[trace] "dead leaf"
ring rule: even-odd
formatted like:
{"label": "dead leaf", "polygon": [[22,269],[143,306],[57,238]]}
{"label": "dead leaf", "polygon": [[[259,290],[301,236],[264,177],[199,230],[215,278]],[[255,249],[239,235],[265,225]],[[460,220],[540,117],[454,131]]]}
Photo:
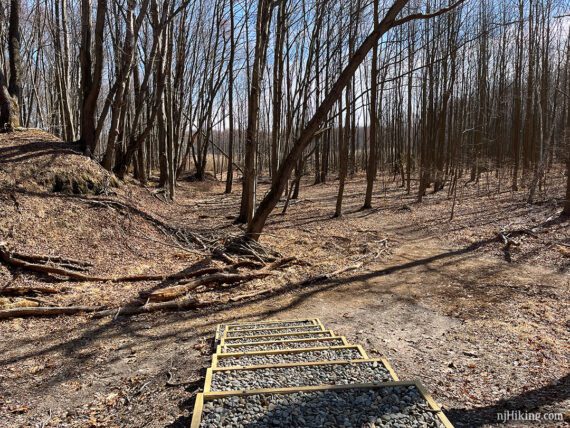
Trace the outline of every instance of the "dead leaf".
{"label": "dead leaf", "polygon": [[29,406],[23,405],[21,406],[19,406],[10,408],[10,412],[16,414],[21,414],[25,413],[29,411]]}
{"label": "dead leaf", "polygon": [[106,397],[105,401],[106,405],[110,407],[114,407],[116,405],[119,395],[117,392],[112,392]]}

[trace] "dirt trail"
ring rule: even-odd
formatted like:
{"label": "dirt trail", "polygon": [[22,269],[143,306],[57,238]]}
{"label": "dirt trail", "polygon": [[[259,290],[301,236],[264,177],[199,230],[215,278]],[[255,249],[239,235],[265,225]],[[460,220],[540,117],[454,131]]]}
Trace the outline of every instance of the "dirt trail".
{"label": "dirt trail", "polygon": [[[151,314],[119,319],[80,316],[45,319],[16,319],[0,322],[0,427],[184,427],[190,420],[194,396],[200,388],[211,351],[211,339],[216,323],[238,320],[317,317],[354,343],[363,344],[371,357],[387,356],[402,379],[421,379],[458,427],[496,426],[498,413],[508,410],[570,411],[569,313],[570,287],[568,258],[562,256],[553,241],[570,243],[568,223],[551,222],[557,203],[528,206],[522,194],[499,193],[480,197],[478,187],[465,187],[466,196],[458,203],[454,222],[448,222],[451,201],[442,193],[428,196],[422,204],[414,204],[414,197],[395,185],[380,188],[374,198],[379,208],[361,212],[363,179],[358,177],[347,183],[344,218],[332,219],[337,183],[303,187],[303,198],[291,204],[286,216],[273,215],[261,243],[286,255],[312,262],[312,267],[294,266],[268,279],[253,281],[234,288],[201,293],[225,301],[231,295],[269,287],[277,290],[271,298],[264,295],[232,305],[214,305],[199,311]],[[95,271],[104,275],[177,272],[204,262],[201,255],[183,253],[143,219],[103,207],[93,208],[64,195],[22,191],[17,193],[0,193],[0,230],[19,251],[83,257],[95,262]],[[167,204],[158,200],[150,190],[127,184],[116,190],[116,198],[175,225],[185,225],[225,233],[239,233],[230,214],[238,212],[239,194],[224,195],[221,183],[179,183],[177,203]],[[79,283],[55,297],[51,304],[128,304],[142,292],[166,286],[151,282],[138,284]],[[495,234],[504,227],[518,228],[536,224],[550,224],[540,230],[540,238],[530,239],[513,252],[513,263],[505,261]],[[50,278],[0,267],[0,280],[15,285],[53,285]],[[318,285],[298,286],[308,277],[351,265],[364,257],[364,266]],[[390,251],[370,262],[383,239],[387,239]]]}
{"label": "dirt trail", "polygon": [[[521,265],[515,266],[474,251],[476,247],[448,248],[438,239],[426,237],[419,233],[400,235],[397,224],[384,226],[400,244],[388,263],[369,264],[366,270],[334,281],[317,289],[302,291],[244,308],[243,312],[256,314],[261,318],[298,318],[316,316],[355,343],[363,343],[371,356],[386,355],[393,363],[396,371],[402,379],[421,379],[444,406],[457,426],[487,426],[497,421],[497,415],[505,408],[524,410],[540,408],[544,411],[568,411],[570,403],[568,392],[568,362],[562,349],[547,346],[556,340],[569,336],[563,324],[557,327],[548,323],[557,317],[557,298],[563,298],[568,304],[568,281],[553,271],[539,266]],[[553,383],[543,389],[529,390],[527,382],[535,383],[537,374],[543,383]],[[550,358],[561,358],[566,376],[561,376],[560,367],[547,364]],[[536,303],[527,300],[529,296],[541,296]],[[541,354],[535,355],[535,344],[541,349]],[[527,318],[527,311],[535,317],[532,321]]]}
{"label": "dirt trail", "polygon": [[[185,426],[192,405],[192,394],[200,384],[211,335],[216,323],[234,320],[317,317],[354,343],[362,343],[371,356],[386,355],[402,379],[420,379],[443,405],[456,426],[490,426],[505,407],[522,410],[550,404],[554,410],[568,409],[568,362],[555,342],[569,336],[562,325],[553,324],[560,299],[569,299],[563,277],[540,266],[514,266],[467,248],[447,248],[441,240],[402,230],[399,224],[382,225],[392,242],[397,244],[389,262],[378,261],[343,277],[260,301],[196,313],[179,313],[120,320],[85,320],[71,332],[63,324],[53,325],[48,333],[40,320],[13,320],[12,336],[3,339],[0,365],[12,370],[25,368],[37,381],[18,386],[17,377],[6,379],[4,402],[11,403],[11,411],[0,426],[29,426],[49,420],[79,426],[87,422],[95,426],[139,426],[144,422],[148,426]],[[177,386],[165,386],[169,371]],[[30,337],[23,341],[18,334],[25,329]],[[533,302],[539,300],[540,312],[533,312]],[[544,388],[525,389],[538,383]],[[534,348],[537,339],[540,353]]]}

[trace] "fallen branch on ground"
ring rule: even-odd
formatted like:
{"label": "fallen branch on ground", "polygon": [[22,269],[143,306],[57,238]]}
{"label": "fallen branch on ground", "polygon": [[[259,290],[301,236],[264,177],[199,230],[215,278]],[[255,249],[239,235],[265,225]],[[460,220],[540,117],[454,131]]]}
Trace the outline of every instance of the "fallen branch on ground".
{"label": "fallen branch on ground", "polygon": [[235,296],[229,298],[229,302],[233,302],[232,303],[258,296],[270,293],[275,291],[275,288],[269,288],[271,289],[266,289],[264,290],[247,293]]}
{"label": "fallen branch on ground", "polygon": [[11,286],[9,287],[0,288],[0,295],[5,296],[21,296],[31,294],[35,295],[38,294],[55,294],[60,292],[60,290],[50,287],[36,287],[32,286],[14,287]]}
{"label": "fallen branch on ground", "polygon": [[6,319],[19,317],[38,316],[73,315],[74,314],[101,311],[105,307],[97,306],[71,306],[67,307],[29,307],[0,310],[0,319]]}
{"label": "fallen branch on ground", "polygon": [[0,243],[0,259],[10,266],[61,277],[65,277],[69,280],[92,282],[129,282],[152,281],[157,281],[186,279],[207,274],[218,272],[220,268],[206,268],[198,271],[173,274],[146,274],[125,276],[113,277],[103,277],[84,274],[68,270],[57,266],[31,263],[14,256],[14,253],[7,250],[6,246]]}
{"label": "fallen branch on ground", "polygon": [[198,308],[204,304],[193,298],[186,298],[181,300],[138,306],[129,306],[112,309],[107,309],[103,306],[80,306],[58,307],[30,307],[0,310],[0,319],[7,319],[21,317],[35,317],[65,315],[72,315],[82,313],[94,313],[94,317],[137,315],[135,314],[150,313],[165,310],[182,310]]}
{"label": "fallen branch on ground", "polygon": [[201,286],[206,285],[233,284],[240,282],[244,282],[271,275],[269,271],[257,271],[243,274],[233,273],[227,273],[221,272],[206,276],[184,284],[168,287],[154,291],[147,297],[151,301],[167,301],[176,299]]}
{"label": "fallen branch on ground", "polygon": [[142,306],[127,306],[116,309],[112,309],[97,311],[94,315],[96,318],[113,315],[114,317],[130,315],[135,315],[145,313],[149,313],[166,310],[185,310],[198,308],[204,304],[195,298],[187,297],[176,301],[171,301],[151,304],[147,304]]}
{"label": "fallen branch on ground", "polygon": [[327,273],[308,278],[301,282],[300,286],[310,285],[328,280],[341,274],[349,271],[358,269],[362,267],[363,263],[358,263],[353,265],[349,266]]}
{"label": "fallen branch on ground", "polygon": [[[93,266],[91,263],[74,259],[69,258],[65,258],[58,256],[36,255],[32,255],[24,254],[13,251],[11,251],[12,256],[30,262],[36,262],[53,263],[69,265],[75,265],[84,268]],[[5,243],[0,243],[0,245],[4,244]]]}
{"label": "fallen branch on ground", "polygon": [[251,267],[252,263],[257,268],[260,264],[249,261],[244,261],[238,262],[222,271],[181,284],[156,290],[146,297],[151,301],[167,301],[176,299],[192,291],[201,286],[209,285],[232,284],[246,282],[255,279],[270,276],[274,270],[285,266],[294,262],[303,263],[294,257],[288,257],[276,261],[256,271],[245,273],[230,273],[229,270],[237,270],[238,267]]}

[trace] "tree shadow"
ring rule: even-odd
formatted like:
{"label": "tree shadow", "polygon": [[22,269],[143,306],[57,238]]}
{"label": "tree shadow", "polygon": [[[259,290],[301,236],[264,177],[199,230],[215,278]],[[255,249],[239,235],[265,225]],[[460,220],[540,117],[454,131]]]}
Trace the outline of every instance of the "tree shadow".
{"label": "tree shadow", "polygon": [[[62,373],[45,380],[38,391],[47,391],[89,369],[97,357],[97,350],[90,349],[90,344],[98,340],[109,341],[115,338],[133,337],[140,349],[149,348],[155,349],[168,343],[172,339],[185,341],[211,338],[215,324],[220,322],[237,321],[251,318],[252,311],[235,316],[236,309],[254,307],[268,299],[273,299],[293,293],[292,299],[285,304],[263,308],[255,313],[255,318],[261,320],[272,318],[298,307],[316,294],[344,287],[351,293],[370,293],[370,300],[384,293],[394,294],[393,287],[398,287],[401,282],[370,286],[369,281],[382,276],[400,273],[422,266],[431,269],[442,269],[441,263],[459,263],[458,256],[465,256],[496,239],[480,240],[460,249],[442,252],[434,255],[348,276],[329,279],[322,283],[308,284],[303,280],[252,299],[228,304],[213,305],[207,308],[188,312],[168,313],[158,318],[151,318],[154,332],[146,331],[150,315],[142,315],[130,318],[109,319],[102,322],[92,319],[74,327],[80,334],[70,339],[55,336],[46,344],[36,346],[18,355],[0,357],[0,365],[18,363],[34,357],[43,357],[52,353],[61,353],[67,363]],[[493,274],[490,270],[482,269],[475,274],[473,281]],[[190,410],[193,405],[192,398],[179,403],[181,408]],[[177,420],[171,426],[184,426],[190,418],[183,416]],[[125,355],[119,354],[104,363],[107,367]],[[456,416],[457,420],[464,420],[472,416],[465,411]],[[479,287],[468,292],[486,293],[485,287]],[[160,328],[167,325],[171,328],[161,334]],[[439,262],[438,266],[428,266],[434,262]],[[446,297],[452,299],[458,298],[452,294]],[[490,415],[495,407],[487,411]],[[474,419],[478,415],[471,411]],[[418,302],[408,301],[414,305]],[[396,296],[405,299],[407,296]],[[164,283],[156,286],[168,285]]]}
{"label": "tree shadow", "polygon": [[458,427],[476,428],[500,422],[499,415],[509,411],[534,412],[540,412],[542,407],[555,405],[570,398],[570,373],[555,382],[542,387],[524,392],[516,396],[500,400],[492,405],[470,409],[465,409],[453,408],[445,411],[451,421]]}

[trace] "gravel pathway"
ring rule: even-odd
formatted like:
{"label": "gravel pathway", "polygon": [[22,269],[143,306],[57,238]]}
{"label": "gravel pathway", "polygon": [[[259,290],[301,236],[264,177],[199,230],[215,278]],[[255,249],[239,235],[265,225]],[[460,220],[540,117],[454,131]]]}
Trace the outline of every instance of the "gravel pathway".
{"label": "gravel pathway", "polygon": [[331,337],[331,333],[319,331],[319,332],[310,333],[302,334],[285,334],[285,335],[266,337],[268,336],[258,337],[229,338],[226,338],[224,342],[225,345],[244,343],[250,343],[263,342],[275,340],[276,341],[301,339],[318,338]]}
{"label": "gravel pathway", "polygon": [[302,326],[286,328],[264,329],[259,330],[229,331],[225,334],[227,338],[233,337],[250,336],[268,335],[275,334],[282,334],[298,332],[314,332],[323,331],[320,326],[314,325],[309,326]]}
{"label": "gravel pathway", "polygon": [[318,339],[304,341],[292,342],[275,342],[246,345],[226,347],[227,346],[222,346],[222,352],[227,353],[246,352],[250,352],[270,350],[295,349],[335,346],[343,346],[345,344],[341,338],[316,338]]}
{"label": "gravel pathway", "polygon": [[204,404],[201,426],[210,428],[223,427],[246,427],[250,428],[285,427],[315,428],[320,427],[388,427],[401,428],[416,427],[443,428],[443,425],[432,412],[416,387],[397,386],[372,389],[356,389],[286,394],[271,394],[244,396],[233,396],[209,401]]}
{"label": "gravel pathway", "polygon": [[326,361],[341,360],[346,360],[361,359],[363,357],[357,349],[341,349],[297,352],[289,353],[284,353],[261,355],[244,355],[233,357],[218,358],[218,366],[222,367],[237,366],[248,366],[283,363],[298,362]]}
{"label": "gravel pathway", "polygon": [[331,364],[285,367],[245,370],[213,371],[211,390],[213,391],[273,388],[320,385],[332,385],[356,383],[375,383],[393,381],[392,377],[381,362],[356,362],[348,364]]}

